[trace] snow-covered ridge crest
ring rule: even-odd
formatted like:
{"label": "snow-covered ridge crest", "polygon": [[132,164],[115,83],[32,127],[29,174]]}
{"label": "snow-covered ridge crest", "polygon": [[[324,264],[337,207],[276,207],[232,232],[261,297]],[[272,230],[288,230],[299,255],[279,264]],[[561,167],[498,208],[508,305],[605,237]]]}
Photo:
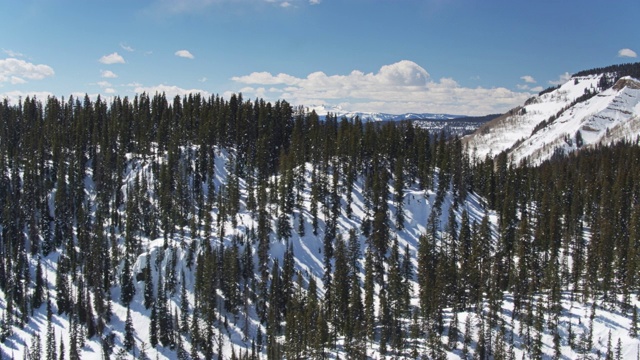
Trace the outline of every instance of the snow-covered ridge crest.
{"label": "snow-covered ridge crest", "polygon": [[598,86],[600,79],[607,74],[599,74],[573,78],[555,90],[529,99],[523,106],[513,109],[502,117],[488,123],[473,134],[464,139],[469,150],[477,159],[484,159],[487,155],[494,156],[506,150],[512,163],[518,164],[523,161],[533,164],[539,164],[557,154],[565,154],[591,146],[635,139],[640,133],[640,81],[630,77],[624,77],[618,80],[614,86],[603,91]]}

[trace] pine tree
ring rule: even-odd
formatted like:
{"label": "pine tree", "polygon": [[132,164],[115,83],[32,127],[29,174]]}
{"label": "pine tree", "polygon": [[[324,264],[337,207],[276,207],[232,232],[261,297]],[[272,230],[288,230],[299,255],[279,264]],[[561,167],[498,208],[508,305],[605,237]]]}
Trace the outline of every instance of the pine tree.
{"label": "pine tree", "polygon": [[61,256],[58,261],[58,265],[56,273],[56,301],[59,314],[68,313],[70,309],[70,294],[68,281],[66,273],[67,269],[67,262],[65,257]]}
{"label": "pine tree", "polygon": [[364,317],[366,340],[373,340],[375,333],[375,310],[374,306],[375,294],[374,295],[375,285],[373,263],[373,256],[370,250],[367,250],[366,254],[365,267],[364,294]]}
{"label": "pine tree", "polygon": [[333,273],[333,280],[331,284],[331,293],[333,297],[330,303],[332,307],[331,321],[336,331],[345,334],[347,329],[346,322],[349,318],[349,295],[351,290],[350,285],[349,268],[346,247],[341,235],[336,238],[335,253],[335,269]]}
{"label": "pine tree", "polygon": [[181,277],[181,285],[180,308],[180,332],[184,334],[188,333],[189,327],[189,302],[187,296],[185,275],[183,270]]}
{"label": "pine tree", "polygon": [[157,303],[154,303],[151,309],[150,319],[149,326],[149,341],[152,347],[154,348],[157,346],[158,342],[158,322],[157,307]]}
{"label": "pine tree", "polygon": [[144,278],[144,305],[146,310],[152,307],[154,302],[154,297],[153,290],[154,292],[152,272],[151,267],[150,254],[147,254],[146,258],[145,267],[143,270]]}
{"label": "pine tree", "polygon": [[126,319],[125,324],[125,331],[123,344],[125,349],[128,351],[132,350],[135,344],[134,331],[133,322],[131,316],[130,309],[131,308],[127,307]]}
{"label": "pine tree", "polygon": [[57,346],[56,341],[55,334],[52,322],[52,313],[51,304],[50,300],[47,300],[47,323],[46,346],[46,360],[57,360]]}
{"label": "pine tree", "polygon": [[121,275],[121,299],[122,303],[128,305],[132,300],[135,293],[135,288],[131,272],[131,267],[129,257],[125,255],[124,263]]}
{"label": "pine tree", "polygon": [[638,315],[637,308],[635,305],[631,305],[633,306],[631,322],[629,333],[629,335],[633,338],[637,338],[639,334],[638,325]]}
{"label": "pine tree", "polygon": [[453,317],[449,325],[448,338],[448,347],[450,350],[454,350],[457,348],[459,339],[459,335],[458,312],[454,310],[453,313]]}
{"label": "pine tree", "polygon": [[32,309],[37,309],[42,305],[44,298],[44,293],[45,291],[44,286],[45,286],[44,282],[42,266],[40,257],[38,257],[35,278],[35,286],[31,301],[32,301]]}
{"label": "pine tree", "polygon": [[41,339],[39,333],[37,333],[32,336],[31,341],[31,345],[29,348],[28,359],[33,360],[40,359],[41,357],[42,352],[41,343]]}
{"label": "pine tree", "polygon": [[472,335],[471,330],[472,332],[471,314],[469,312],[466,317],[465,324],[465,329],[463,337],[463,346],[462,350],[463,358],[467,358],[469,353],[469,347],[472,341]]}
{"label": "pine tree", "polygon": [[405,218],[404,209],[404,162],[403,158],[398,158],[395,163],[394,174],[394,200],[396,208],[396,218],[395,216],[396,227],[401,231],[404,227]]}

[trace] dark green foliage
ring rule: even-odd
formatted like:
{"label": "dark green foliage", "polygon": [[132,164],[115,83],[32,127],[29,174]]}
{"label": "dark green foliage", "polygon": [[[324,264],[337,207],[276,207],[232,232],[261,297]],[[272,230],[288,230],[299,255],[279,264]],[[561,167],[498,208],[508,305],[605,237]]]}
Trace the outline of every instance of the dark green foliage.
{"label": "dark green foliage", "polygon": [[[613,307],[617,293],[624,296],[622,308],[633,319],[631,336],[637,336],[637,312],[630,299],[640,288],[640,150],[635,142],[585,149],[578,155],[558,157],[537,167],[511,165],[507,155],[470,161],[460,139],[450,139],[443,133],[435,136],[407,122],[379,124],[329,115],[325,121],[283,102],[245,101],[240,94],[229,97],[190,95],[171,99],[143,94],[131,99],[48,99],[44,104],[27,97],[20,105],[0,104],[0,198],[1,202],[0,287],[7,301],[1,324],[3,341],[11,336],[11,327],[27,325],[30,312],[41,306],[50,293],[60,315],[72,324],[71,358],[80,357],[83,336],[106,338],[111,316],[111,292],[120,288],[120,304],[142,301],[150,316],[149,341],[152,347],[163,346],[185,359],[188,340],[192,358],[214,357],[231,325],[259,343],[252,355],[295,358],[319,358],[337,349],[351,358],[362,358],[368,342],[377,342],[390,357],[419,356],[419,349],[434,357],[444,355],[440,335],[448,336],[448,347],[471,353],[473,324],[461,334],[456,312],[475,309],[482,318],[474,355],[506,356],[503,332],[494,340],[504,290],[513,295],[514,317],[531,318],[529,327],[537,331],[527,339],[537,356],[541,327],[548,326],[558,349],[557,332],[561,291],[566,289],[587,299],[597,297]],[[424,190],[434,204],[422,220],[426,230],[416,243],[401,243],[408,219],[407,204],[425,200],[407,196],[407,188]],[[323,274],[300,272],[294,252],[306,227],[322,240]],[[616,78],[636,71],[637,65],[607,69],[615,75],[604,77],[602,88]],[[488,215],[469,214],[467,200],[478,195]],[[364,219],[355,219],[352,206],[362,186]],[[128,315],[123,343],[128,350],[136,348]],[[43,268],[56,267],[55,288],[48,290]],[[47,358],[57,356],[55,335],[47,333]],[[228,159],[224,184],[214,165],[223,155]],[[162,247],[147,249],[146,239],[165,241]],[[271,258],[271,248],[282,249],[283,258]],[[246,225],[245,214],[255,220],[255,228]],[[316,282],[322,278],[325,292],[319,294]],[[588,92],[575,101],[583,101],[596,93]],[[495,211],[497,223],[489,222],[491,210]],[[144,289],[143,296],[135,297],[135,288]],[[546,302],[536,299],[537,293],[545,293]],[[93,180],[95,191],[84,187]],[[258,324],[244,316],[257,316]],[[577,144],[584,134],[574,134]]]}
{"label": "dark green foliage", "polygon": [[121,273],[121,301],[127,306],[132,300],[135,293],[135,287],[134,285],[129,257],[125,255],[124,264]]}
{"label": "dark green foliage", "polygon": [[613,85],[619,78],[626,76],[630,76],[637,79],[640,78],[640,63],[627,63],[625,64],[621,64],[598,68],[591,69],[578,72],[571,76],[574,77],[603,74],[610,74],[610,76],[603,76],[599,85],[601,89],[606,89]]}
{"label": "dark green foliage", "polygon": [[130,310],[128,307],[127,310],[125,324],[125,331],[123,345],[126,350],[131,351],[133,348],[135,344],[134,332],[133,323],[131,316]]}

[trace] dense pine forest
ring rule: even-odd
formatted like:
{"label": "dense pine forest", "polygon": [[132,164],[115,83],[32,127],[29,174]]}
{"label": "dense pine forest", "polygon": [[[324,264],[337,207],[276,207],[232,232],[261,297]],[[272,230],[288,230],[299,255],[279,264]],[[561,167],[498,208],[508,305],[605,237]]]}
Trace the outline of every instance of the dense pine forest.
{"label": "dense pine forest", "polygon": [[[169,99],[161,94],[142,94],[132,98],[25,98],[19,104],[0,103],[0,270],[2,358],[12,358],[11,348],[30,359],[131,358],[219,359],[380,358],[462,358],[495,359],[579,356],[625,357],[622,346],[638,336],[637,293],[640,283],[640,145],[624,142],[557,157],[537,167],[510,164],[506,154],[486,159],[472,159],[460,140],[424,130],[408,122],[382,124],[329,116],[324,120],[282,101],[246,100],[240,94],[229,97],[191,95]],[[592,332],[597,312],[607,310],[630,324],[626,339],[610,338],[602,350]],[[294,239],[315,239],[321,246],[309,250],[322,260],[314,265],[306,263],[290,242]],[[422,212],[408,211],[421,201],[429,208]],[[571,312],[574,305],[589,314],[583,319]],[[142,330],[135,314],[147,318]],[[89,343],[101,346],[90,355]],[[409,232],[417,233],[413,242],[406,239]]]}

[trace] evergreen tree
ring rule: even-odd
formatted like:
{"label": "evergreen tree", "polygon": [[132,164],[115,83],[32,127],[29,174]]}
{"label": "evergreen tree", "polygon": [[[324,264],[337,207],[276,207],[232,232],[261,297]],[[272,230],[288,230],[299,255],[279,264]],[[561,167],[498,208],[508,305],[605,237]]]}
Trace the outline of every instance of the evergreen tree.
{"label": "evergreen tree", "polygon": [[639,333],[638,326],[638,316],[637,307],[634,305],[632,308],[632,315],[630,328],[629,332],[629,336],[633,338],[637,338]]}
{"label": "evergreen tree", "polygon": [[131,272],[131,267],[129,257],[125,255],[124,259],[124,263],[121,274],[121,300],[124,304],[128,305],[132,300],[135,293],[135,288]]}
{"label": "evergreen tree", "polygon": [[123,344],[125,348],[127,351],[131,351],[135,345],[134,332],[133,322],[131,316],[130,309],[131,308],[127,307],[126,319],[125,324],[125,331]]}
{"label": "evergreen tree", "polygon": [[152,273],[151,266],[150,258],[152,257],[148,253],[146,257],[145,268],[143,269],[144,279],[144,305],[146,310],[152,307],[154,302],[154,296],[153,292],[154,290]]}
{"label": "evergreen tree", "polygon": [[44,286],[45,286],[44,282],[42,266],[40,256],[38,259],[36,268],[35,281],[35,286],[31,301],[32,303],[32,309],[37,309],[42,305],[44,298],[44,293],[45,291]]}

